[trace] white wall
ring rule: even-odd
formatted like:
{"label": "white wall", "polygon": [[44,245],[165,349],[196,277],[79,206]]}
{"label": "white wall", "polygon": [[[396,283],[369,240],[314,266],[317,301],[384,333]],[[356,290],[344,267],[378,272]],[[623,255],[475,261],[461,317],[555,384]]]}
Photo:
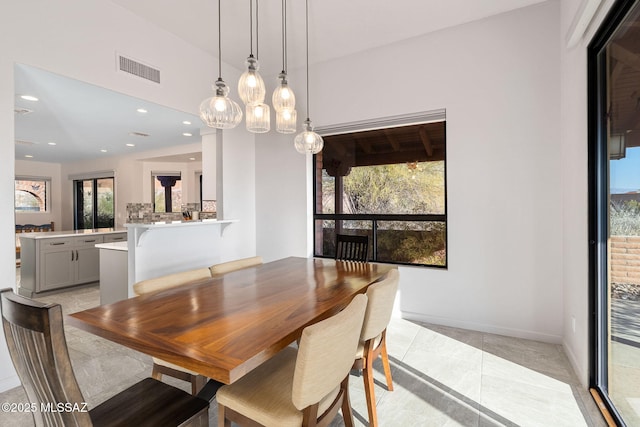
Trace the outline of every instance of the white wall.
{"label": "white wall", "polygon": [[[0,194],[5,200],[13,198],[15,167],[13,116],[14,99],[13,76],[14,63],[22,63],[83,81],[179,110],[195,114],[202,99],[211,95],[211,85],[216,76],[217,62],[213,57],[109,1],[101,0],[33,0],[22,2],[4,2],[0,17],[0,121]],[[0,205],[0,223],[5,224],[0,230],[0,280],[7,286],[15,286],[14,244],[14,211],[12,202]],[[115,51],[153,65],[162,71],[162,85],[156,85],[115,70]],[[4,344],[0,344],[0,391],[19,384]],[[243,134],[237,136],[239,146],[251,149],[254,141],[252,136]],[[223,64],[223,73],[229,82],[237,80],[239,72]],[[133,178],[135,173],[124,167],[118,179]],[[254,197],[251,186],[240,197],[243,203],[245,199]],[[248,248],[256,245],[248,235],[242,235]],[[62,210],[63,218],[68,218],[69,212],[63,205]],[[133,188],[130,200],[140,200]],[[238,156],[232,156],[228,160],[245,160]],[[243,217],[250,221],[253,214]],[[233,198],[236,193],[230,192],[228,197]],[[251,231],[256,226],[247,224]],[[63,226],[70,227],[63,219]]]}
{"label": "white wall", "polygon": [[44,224],[53,221],[55,229],[60,230],[61,222],[62,201],[60,173],[61,175],[61,168],[60,164],[32,161],[16,160],[15,165],[15,172],[16,176],[26,176],[47,178],[51,178],[50,187],[50,204],[47,212],[21,212],[15,214],[15,218],[16,224]]}
{"label": "white wall", "polygon": [[[311,221],[307,197],[311,188],[306,179],[307,161],[306,157],[297,153],[293,145],[294,135],[285,135],[273,133],[256,136],[256,201],[257,254],[262,256],[266,262],[290,256],[306,257],[311,255],[312,244],[307,240],[308,227]],[[298,117],[302,117],[302,111],[298,106]],[[299,105],[304,101],[298,100]]]}
{"label": "white wall", "polygon": [[[0,204],[0,223],[5,224],[0,229],[0,279],[2,288],[12,287],[15,291],[15,240],[14,217],[14,204],[6,201],[12,200],[15,188],[14,161],[15,154],[14,145],[9,142],[14,140],[13,121],[14,92],[13,87],[13,64],[6,59],[4,55],[0,55],[0,142],[0,157],[2,164],[0,168],[0,197],[6,202]],[[14,370],[10,357],[6,348],[3,329],[0,328],[0,392],[20,384]],[[0,43],[6,38],[0,37]],[[0,22],[4,21],[0,16]]]}
{"label": "white wall", "polygon": [[242,124],[236,129],[222,131],[222,141],[216,141],[216,144],[222,144],[221,150],[216,153],[222,157],[217,159],[217,168],[221,169],[221,182],[217,181],[218,188],[217,195],[219,204],[221,193],[223,202],[223,212],[218,211],[218,219],[236,219],[240,222],[227,226],[222,235],[222,245],[221,262],[253,256],[256,254],[256,159],[254,135],[247,132]]}
{"label": "white wall", "polygon": [[[562,248],[562,204],[560,148],[560,93],[559,4],[552,1],[424,36],[357,55],[313,66],[311,72],[312,119],[321,126],[445,108],[447,116],[447,158],[449,270],[401,267],[401,310],[405,317],[461,327],[560,343],[563,335]],[[266,259],[304,253],[308,249],[292,242],[299,236],[308,235],[309,195],[305,158],[294,153],[291,140],[272,136],[266,141],[259,137],[256,143],[258,250]]]}

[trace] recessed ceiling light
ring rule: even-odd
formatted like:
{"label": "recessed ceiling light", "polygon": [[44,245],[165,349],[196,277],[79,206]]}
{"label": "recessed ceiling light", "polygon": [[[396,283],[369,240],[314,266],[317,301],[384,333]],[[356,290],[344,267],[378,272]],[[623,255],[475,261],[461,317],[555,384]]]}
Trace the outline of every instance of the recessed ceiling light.
{"label": "recessed ceiling light", "polygon": [[25,100],[32,101],[37,101],[40,100],[36,97],[31,95],[22,95],[21,98]]}
{"label": "recessed ceiling light", "polygon": [[191,125],[191,122],[186,120],[182,122],[184,125]]}
{"label": "recessed ceiling light", "polygon": [[135,147],[135,144],[129,143],[127,143],[126,146],[129,147]]}
{"label": "recessed ceiling light", "polygon": [[188,137],[192,136],[192,134],[190,133],[186,132],[181,135]]}
{"label": "recessed ceiling light", "polygon": [[103,153],[105,153],[109,150],[104,149],[99,150]]}
{"label": "recessed ceiling light", "polygon": [[33,158],[33,155],[27,155],[29,154],[25,155],[25,158]]}
{"label": "recessed ceiling light", "polygon": [[189,160],[193,161],[197,159],[195,157],[191,157],[190,156]]}
{"label": "recessed ceiling light", "polygon": [[55,142],[48,142],[48,145],[53,146],[57,145],[57,143]]}
{"label": "recessed ceiling light", "polygon": [[147,113],[148,111],[146,109],[142,108],[138,108],[136,111],[140,113]]}

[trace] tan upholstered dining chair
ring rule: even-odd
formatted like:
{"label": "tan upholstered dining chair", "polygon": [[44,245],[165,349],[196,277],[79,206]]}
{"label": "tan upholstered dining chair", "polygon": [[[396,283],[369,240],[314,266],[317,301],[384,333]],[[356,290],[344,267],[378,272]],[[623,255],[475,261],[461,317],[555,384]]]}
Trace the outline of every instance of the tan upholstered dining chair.
{"label": "tan upholstered dining chair", "polygon": [[[191,283],[200,280],[211,278],[211,276],[209,268],[200,268],[144,280],[136,283],[133,287],[135,295],[145,295],[151,293],[173,288]],[[191,383],[192,394],[196,395],[206,383],[207,378],[195,372],[158,358],[153,357],[152,378],[157,380],[161,380],[163,375],[167,375]]]}
{"label": "tan upholstered dining chair", "polygon": [[393,385],[386,344],[386,330],[392,315],[394,302],[398,287],[399,277],[399,270],[395,269],[388,272],[383,279],[369,286],[367,292],[368,302],[362,331],[353,369],[361,370],[363,375],[370,427],[378,427],[375,395],[374,391],[373,362],[381,355],[388,390],[393,392]]}
{"label": "tan upholstered dining chair", "polygon": [[[2,322],[9,352],[30,404],[37,405],[32,413],[36,426],[137,426],[207,426],[209,401],[195,396],[151,378],[139,382],[91,409],[85,407],[85,400],[78,385],[69,356],[65,337],[61,306],[57,304],[45,304],[14,294],[9,288],[1,291]],[[62,402],[64,410],[59,409]]]}
{"label": "tan upholstered dining chair", "polygon": [[162,276],[145,280],[138,282],[133,285],[133,290],[136,295],[143,295],[172,288],[196,281],[210,278],[211,276],[210,272],[208,268],[200,268]]}
{"label": "tan upholstered dining chair", "polygon": [[334,316],[305,328],[302,333],[299,348],[287,347],[271,359],[231,384],[220,388],[217,394],[219,427],[229,427],[232,421],[241,425],[276,427],[329,426],[341,406],[345,425],[349,427],[354,426],[348,390],[349,371],[353,363],[353,355],[357,348],[367,302],[366,295],[357,295],[345,309]]}
{"label": "tan upholstered dining chair", "polygon": [[246,268],[252,267],[263,263],[263,258],[260,256],[255,256],[231,261],[212,265],[209,269],[212,277],[216,277],[220,275]]}

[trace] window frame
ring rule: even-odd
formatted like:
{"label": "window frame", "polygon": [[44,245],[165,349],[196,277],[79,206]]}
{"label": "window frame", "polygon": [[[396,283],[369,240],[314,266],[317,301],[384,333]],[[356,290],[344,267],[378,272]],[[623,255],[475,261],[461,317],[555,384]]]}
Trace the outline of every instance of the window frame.
{"label": "window frame", "polygon": [[[169,211],[157,211],[156,200],[156,182],[158,179],[158,177],[177,177],[176,181],[180,181],[180,190],[181,198],[184,198],[183,190],[182,171],[151,171],[151,193],[152,209],[152,213],[156,214],[173,213],[182,213],[182,206],[179,211],[173,211],[173,199],[172,197],[171,210]],[[181,205],[184,205],[184,201]]]}
{"label": "window frame", "polygon": [[[52,188],[52,177],[40,176],[16,175],[14,179],[14,212],[17,214],[37,214],[52,213],[52,208],[51,204],[52,202],[51,198]],[[32,211],[34,210],[18,210],[16,205],[15,192],[16,191],[15,186],[17,181],[25,181],[44,182],[45,186],[45,191],[44,210]]]}
{"label": "window frame", "polygon": [[114,228],[116,224],[115,222],[116,218],[116,181],[115,177],[112,173],[111,175],[95,177],[88,177],[84,178],[77,175],[72,181],[73,189],[73,201],[74,207],[73,211],[74,215],[74,230],[85,230],[88,228],[78,228],[80,224],[78,206],[78,185],[86,180],[92,183],[92,219],[93,229],[97,229],[98,215],[98,181],[108,179],[112,180],[113,196],[113,226],[108,228]]}
{"label": "window frame", "polygon": [[[389,264],[414,266],[444,269],[448,269],[449,263],[448,218],[448,205],[446,131],[447,122],[445,110],[436,110],[436,111],[403,117],[399,116],[376,120],[369,122],[360,122],[327,128],[318,128],[318,133],[323,136],[354,133],[370,130],[430,123],[437,122],[443,122],[445,135],[444,162],[444,214],[356,214],[334,213],[318,213],[318,179],[322,180],[322,176],[318,172],[318,155],[313,155],[312,163],[313,167],[312,177],[313,195],[313,256],[320,258],[331,258],[330,256],[316,253],[317,242],[316,221],[329,220],[339,221],[350,220],[371,221],[371,257],[370,262]],[[432,222],[444,222],[445,258],[444,265],[414,263],[395,261],[381,261],[377,260],[378,234],[377,225],[378,221]]]}
{"label": "window frame", "polygon": [[609,395],[608,384],[609,373],[608,360],[608,330],[607,312],[609,308],[609,297],[606,287],[602,284],[608,284],[608,269],[609,209],[608,195],[609,189],[609,161],[607,141],[607,125],[605,120],[607,107],[606,98],[606,85],[607,81],[606,64],[602,59],[601,53],[638,0],[617,0],[612,6],[589,44],[587,51],[588,163],[588,249],[589,323],[589,387],[600,399],[605,408],[619,425],[626,425],[621,414],[616,408]]}

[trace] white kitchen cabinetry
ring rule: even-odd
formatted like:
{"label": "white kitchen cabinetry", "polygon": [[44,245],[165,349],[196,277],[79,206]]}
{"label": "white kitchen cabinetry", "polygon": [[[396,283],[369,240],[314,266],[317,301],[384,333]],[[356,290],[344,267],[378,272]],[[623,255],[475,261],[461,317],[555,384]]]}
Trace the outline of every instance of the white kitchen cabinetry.
{"label": "white kitchen cabinetry", "polygon": [[94,246],[107,241],[126,240],[126,232],[104,234],[99,232],[93,233],[86,232],[79,235],[63,235],[55,233],[32,233],[41,235],[28,238],[22,238],[20,245],[24,245],[21,256],[22,260],[20,286],[18,290],[20,294],[30,297],[35,293],[76,285],[99,281],[100,275],[99,249]]}

